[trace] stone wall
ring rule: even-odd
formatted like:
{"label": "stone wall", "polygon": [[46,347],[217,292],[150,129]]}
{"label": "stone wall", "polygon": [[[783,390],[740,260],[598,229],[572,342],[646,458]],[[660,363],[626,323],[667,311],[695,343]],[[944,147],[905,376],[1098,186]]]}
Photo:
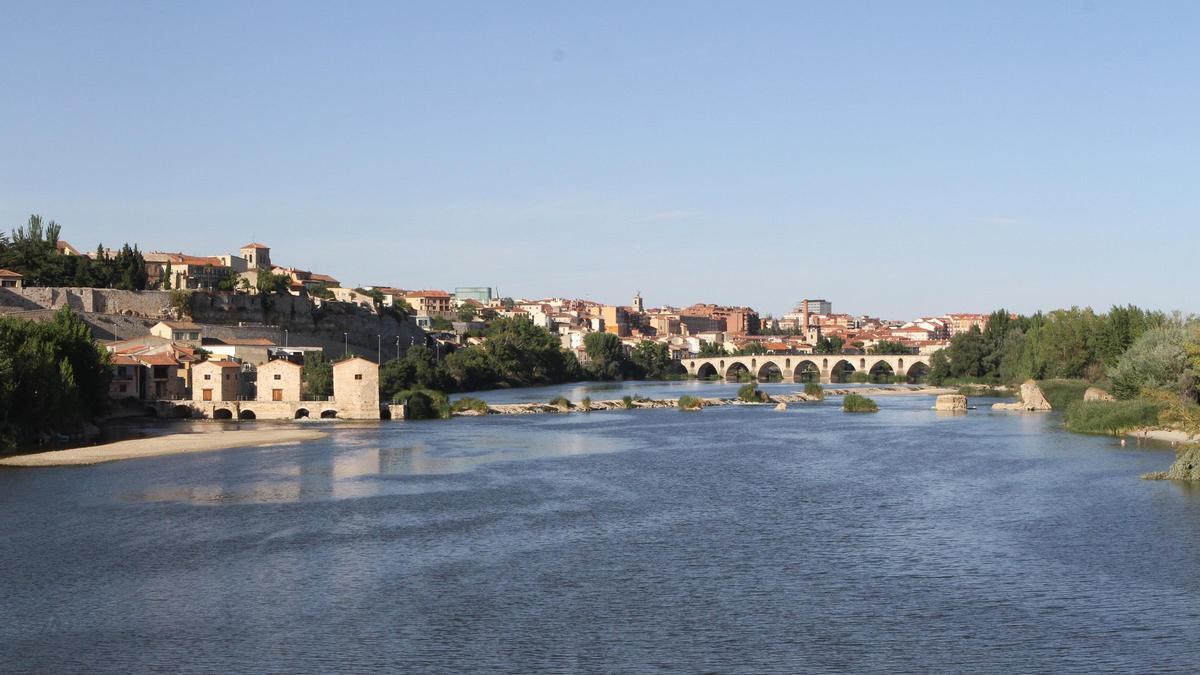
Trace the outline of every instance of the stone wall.
{"label": "stone wall", "polygon": [[77,312],[90,313],[113,314],[157,319],[170,316],[170,293],[166,291],[128,291],[113,289],[79,288],[72,287],[35,287],[19,289],[4,289],[0,294],[0,306],[24,309],[57,309],[66,306]]}

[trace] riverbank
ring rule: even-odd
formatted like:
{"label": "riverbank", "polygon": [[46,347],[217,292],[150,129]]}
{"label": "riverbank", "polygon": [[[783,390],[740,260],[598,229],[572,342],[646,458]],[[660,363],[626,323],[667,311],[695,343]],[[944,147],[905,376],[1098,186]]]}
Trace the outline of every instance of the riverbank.
{"label": "riverbank", "polygon": [[274,429],[230,430],[225,429],[192,433],[170,434],[156,437],[126,440],[94,446],[44,452],[0,458],[0,466],[27,467],[68,466],[90,465],[110,461],[220,450],[240,447],[281,445],[318,439],[326,436],[324,432],[311,429],[278,428]]}

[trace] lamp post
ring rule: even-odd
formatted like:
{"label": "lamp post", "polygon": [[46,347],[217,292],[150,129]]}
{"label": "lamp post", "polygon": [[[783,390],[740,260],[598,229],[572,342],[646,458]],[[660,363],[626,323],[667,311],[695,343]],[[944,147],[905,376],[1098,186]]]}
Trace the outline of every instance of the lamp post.
{"label": "lamp post", "polygon": [[344,358],[348,356],[348,332],[344,332]]}
{"label": "lamp post", "polygon": [[377,334],[377,364],[381,364],[382,359],[381,358],[381,334]]}
{"label": "lamp post", "polygon": [[284,329],[285,341],[285,348],[288,347],[288,329]]}
{"label": "lamp post", "polygon": [[400,336],[396,335],[398,336],[395,336],[396,344],[396,358],[399,359],[400,357]]}

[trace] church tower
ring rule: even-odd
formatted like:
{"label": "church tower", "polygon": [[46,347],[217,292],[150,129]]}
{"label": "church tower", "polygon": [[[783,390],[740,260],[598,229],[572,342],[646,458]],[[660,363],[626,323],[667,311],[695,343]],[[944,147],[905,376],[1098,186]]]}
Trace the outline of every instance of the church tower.
{"label": "church tower", "polygon": [[631,305],[632,311],[640,313],[644,311],[643,299],[642,298],[639,290],[633,298]]}

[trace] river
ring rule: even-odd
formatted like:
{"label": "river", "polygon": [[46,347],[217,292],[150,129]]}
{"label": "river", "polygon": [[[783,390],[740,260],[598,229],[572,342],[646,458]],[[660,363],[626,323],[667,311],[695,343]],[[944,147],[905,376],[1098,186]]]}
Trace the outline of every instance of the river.
{"label": "river", "polygon": [[[327,439],[299,446],[242,449],[66,468],[0,470],[0,562],[6,574],[0,589],[0,669],[7,671],[193,671],[606,672],[1021,671],[1194,670],[1200,661],[1200,492],[1180,483],[1141,481],[1138,474],[1167,468],[1174,455],[1165,447],[1120,447],[1113,438],[1066,434],[1056,414],[1001,414],[982,408],[959,416],[934,413],[930,396],[880,397],[878,415],[845,415],[835,399],[775,411],[769,406],[729,406],[688,413],[670,409],[470,418],[424,422],[330,423]],[[491,402],[644,395],[732,395],[737,386],[720,383],[634,383],[488,392]]]}

